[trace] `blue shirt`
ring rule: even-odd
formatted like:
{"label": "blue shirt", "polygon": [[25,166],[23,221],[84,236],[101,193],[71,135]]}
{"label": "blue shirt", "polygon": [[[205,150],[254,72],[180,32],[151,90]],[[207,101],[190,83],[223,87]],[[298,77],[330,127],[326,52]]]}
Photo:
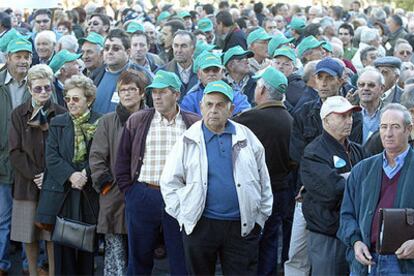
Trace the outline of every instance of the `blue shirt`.
{"label": "blue shirt", "polygon": [[114,112],[119,101],[117,103],[117,93],[114,95],[116,88],[117,82],[120,75],[123,70],[119,70],[121,71],[114,73],[107,71],[105,72],[103,77],[97,88],[96,97],[95,101],[92,108],[95,112],[103,114]]}
{"label": "blue shirt", "polygon": [[380,119],[380,108],[378,108],[372,116],[369,115],[367,111],[363,108],[362,107],[363,127],[363,145],[368,140],[371,135],[379,129]]}
{"label": "blue shirt", "polygon": [[392,167],[390,166],[386,157],[386,153],[384,149],[383,156],[383,169],[385,173],[389,179],[393,178],[400,170],[403,167],[405,159],[410,149],[409,145],[406,150],[395,158],[394,160],[396,164],[394,167]]}
{"label": "blue shirt", "polygon": [[202,128],[206,147],[208,163],[208,183],[206,203],[203,216],[210,218],[224,220],[240,220],[240,213],[238,200],[233,173],[232,148],[232,135],[235,134],[235,127],[232,123],[228,121],[222,134],[216,134],[210,131],[203,123]]}

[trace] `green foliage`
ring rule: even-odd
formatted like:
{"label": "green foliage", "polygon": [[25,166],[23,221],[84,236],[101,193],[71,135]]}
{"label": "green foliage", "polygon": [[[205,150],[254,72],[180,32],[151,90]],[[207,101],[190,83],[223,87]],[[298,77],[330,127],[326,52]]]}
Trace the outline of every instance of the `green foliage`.
{"label": "green foliage", "polygon": [[390,4],[394,6],[396,8],[401,8],[405,10],[406,11],[414,11],[414,1],[410,0],[377,0],[378,2],[386,4]]}

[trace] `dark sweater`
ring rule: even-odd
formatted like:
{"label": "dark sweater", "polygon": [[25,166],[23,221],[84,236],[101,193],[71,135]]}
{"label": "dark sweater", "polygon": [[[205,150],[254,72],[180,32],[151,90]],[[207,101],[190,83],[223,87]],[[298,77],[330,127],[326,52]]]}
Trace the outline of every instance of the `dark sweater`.
{"label": "dark sweater", "polygon": [[272,101],[257,106],[253,109],[245,112],[234,118],[235,121],[248,127],[258,138],[266,150],[265,153],[266,162],[269,172],[273,191],[279,191],[289,187],[286,178],[289,172],[289,147],[290,135],[293,122],[293,119],[282,103],[277,101]]}

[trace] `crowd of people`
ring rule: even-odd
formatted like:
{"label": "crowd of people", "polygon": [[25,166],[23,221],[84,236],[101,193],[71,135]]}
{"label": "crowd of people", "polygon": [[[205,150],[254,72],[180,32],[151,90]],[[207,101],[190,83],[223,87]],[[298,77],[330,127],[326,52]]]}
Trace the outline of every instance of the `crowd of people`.
{"label": "crowd of people", "polygon": [[[383,236],[380,211],[385,208],[414,208],[414,177],[413,126],[414,106],[414,12],[388,6],[364,6],[356,0],[347,8],[336,6],[298,6],[285,3],[265,5],[261,2],[233,3],[224,0],[216,4],[198,4],[194,7],[179,7],[172,3],[149,8],[139,1],[115,8],[115,4],[100,6],[93,2],[71,9],[36,9],[31,11],[8,7],[0,11],[0,60],[4,64],[0,71],[0,258],[0,276],[11,271],[10,242],[22,243],[23,275],[93,275],[96,269],[95,256],[101,244],[104,250],[103,275],[152,275],[155,256],[165,249],[170,275],[214,275],[219,262],[223,275],[414,275],[414,239],[405,240],[391,255],[379,252]],[[94,253],[56,239],[57,217],[95,226],[99,237]]]}

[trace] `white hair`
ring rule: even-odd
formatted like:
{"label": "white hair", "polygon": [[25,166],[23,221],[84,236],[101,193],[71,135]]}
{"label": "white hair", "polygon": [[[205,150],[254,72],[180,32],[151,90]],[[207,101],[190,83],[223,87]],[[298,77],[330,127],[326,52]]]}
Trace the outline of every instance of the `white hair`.
{"label": "white hair", "polygon": [[155,25],[148,21],[144,21],[146,22],[142,22],[144,23],[142,24],[145,30],[147,27],[153,27],[151,28],[155,29]]}
{"label": "white hair", "polygon": [[368,44],[373,41],[377,39],[379,39],[379,34],[377,29],[369,28],[365,28],[367,29],[363,29],[361,33],[361,37],[360,41],[364,43]]}
{"label": "white hair", "polygon": [[56,39],[56,34],[52,31],[48,30],[45,30],[38,33],[35,38],[35,45],[36,45],[39,39],[45,39],[54,44],[56,44],[57,40]]}
{"label": "white hair", "polygon": [[59,39],[58,44],[62,45],[61,46],[61,50],[65,49],[69,51],[70,52],[76,53],[78,51],[79,47],[79,45],[77,39],[74,35],[64,35]]}
{"label": "white hair", "polygon": [[85,6],[84,9],[87,15],[93,14],[98,6],[93,2],[89,1]]}

